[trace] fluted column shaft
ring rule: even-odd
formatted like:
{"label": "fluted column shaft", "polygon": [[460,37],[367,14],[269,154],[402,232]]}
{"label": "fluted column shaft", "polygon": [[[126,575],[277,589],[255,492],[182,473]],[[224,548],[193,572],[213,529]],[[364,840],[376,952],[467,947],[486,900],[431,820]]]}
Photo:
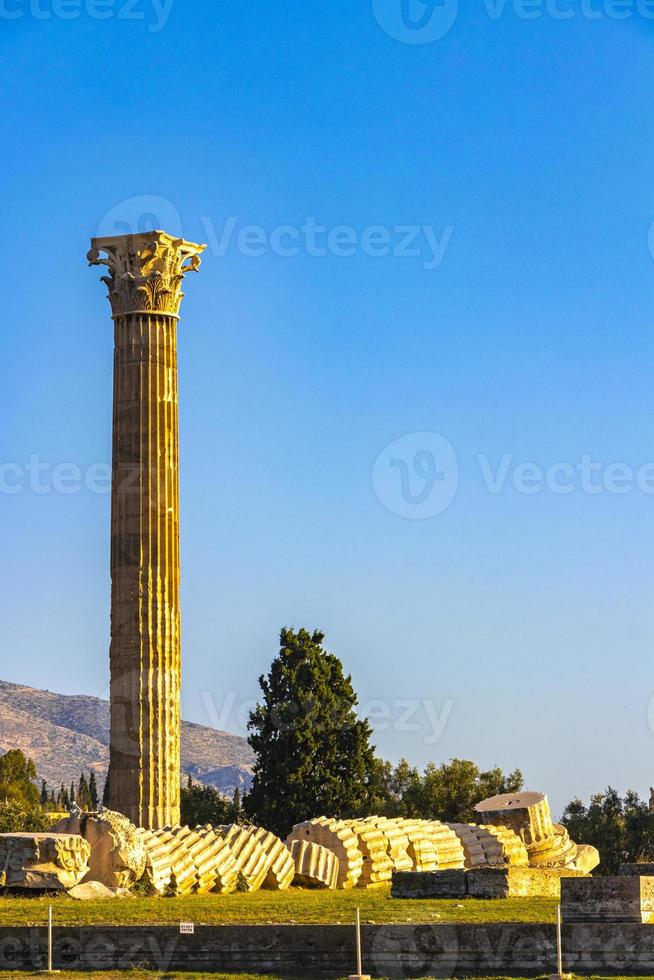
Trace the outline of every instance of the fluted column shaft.
{"label": "fluted column shaft", "polygon": [[203,247],[157,231],[135,235],[94,239],[88,257],[91,265],[106,265],[110,273],[102,279],[108,286],[115,330],[111,547],[111,709],[109,805],[143,828],[157,829],[180,822],[180,696],[181,674],[177,328],[184,275],[199,268]]}
{"label": "fluted column shaft", "polygon": [[178,453],[177,319],[166,315],[129,315],[115,319],[113,470],[111,564],[112,584],[111,651],[111,718],[110,805],[140,826],[161,827],[179,822],[180,788],[180,601]]}

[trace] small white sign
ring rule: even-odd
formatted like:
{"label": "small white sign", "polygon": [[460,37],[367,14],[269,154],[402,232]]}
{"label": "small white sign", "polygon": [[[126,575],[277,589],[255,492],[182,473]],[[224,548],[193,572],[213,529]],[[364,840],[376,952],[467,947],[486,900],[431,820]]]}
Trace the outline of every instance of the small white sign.
{"label": "small white sign", "polygon": [[180,923],[180,934],[185,935],[194,935],[195,929],[194,923]]}

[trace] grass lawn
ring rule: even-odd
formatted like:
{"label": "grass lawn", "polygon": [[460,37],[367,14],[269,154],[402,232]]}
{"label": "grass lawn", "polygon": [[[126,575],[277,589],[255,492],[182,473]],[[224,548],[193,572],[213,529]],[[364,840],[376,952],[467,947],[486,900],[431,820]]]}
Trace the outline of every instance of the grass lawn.
{"label": "grass lawn", "polygon": [[42,925],[46,921],[48,905],[53,904],[55,925],[175,925],[181,922],[193,922],[198,925],[278,924],[351,924],[359,906],[363,924],[455,922],[555,922],[557,901],[553,899],[468,900],[399,900],[390,898],[390,886],[381,889],[331,892],[294,889],[284,892],[238,893],[226,896],[214,895],[174,899],[137,897],[124,899],[78,902],[65,896],[50,898],[0,898],[0,926]]}

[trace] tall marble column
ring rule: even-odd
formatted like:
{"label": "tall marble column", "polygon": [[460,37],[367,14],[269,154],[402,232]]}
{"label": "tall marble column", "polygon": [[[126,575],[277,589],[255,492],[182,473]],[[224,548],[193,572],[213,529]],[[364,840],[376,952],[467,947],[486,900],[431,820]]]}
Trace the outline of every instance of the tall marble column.
{"label": "tall marble column", "polygon": [[177,330],[184,275],[199,268],[203,247],[156,231],[133,235],[94,239],[88,257],[90,265],[106,265],[110,274],[102,278],[108,287],[115,332],[111,544],[112,601],[110,666],[111,681],[110,806],[144,828],[156,829],[180,821],[180,554],[179,535]]}

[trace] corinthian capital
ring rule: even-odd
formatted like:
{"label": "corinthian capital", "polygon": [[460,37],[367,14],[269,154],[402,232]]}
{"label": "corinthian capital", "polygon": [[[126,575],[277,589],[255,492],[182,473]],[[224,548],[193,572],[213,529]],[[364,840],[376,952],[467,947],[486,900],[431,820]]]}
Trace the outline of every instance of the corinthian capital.
{"label": "corinthian capital", "polygon": [[92,247],[88,254],[89,265],[106,265],[110,274],[101,278],[108,287],[113,317],[141,313],[148,314],[157,313],[178,316],[183,295],[182,285],[185,273],[198,271],[201,262],[200,255],[207,247],[175,238],[160,230],[140,234],[92,239]]}

